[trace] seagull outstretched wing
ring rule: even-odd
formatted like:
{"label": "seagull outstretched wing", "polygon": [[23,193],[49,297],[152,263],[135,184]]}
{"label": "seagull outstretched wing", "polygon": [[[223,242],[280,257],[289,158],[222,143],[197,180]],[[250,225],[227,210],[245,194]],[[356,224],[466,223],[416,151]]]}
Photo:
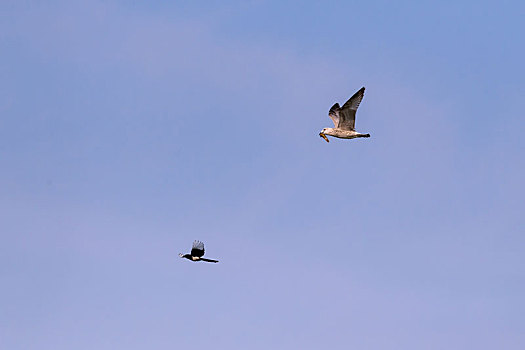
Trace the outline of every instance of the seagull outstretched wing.
{"label": "seagull outstretched wing", "polygon": [[335,103],[330,109],[329,112],[329,116],[332,120],[334,124],[335,128],[338,128],[339,123],[340,119],[339,114],[340,108],[339,103]]}
{"label": "seagull outstretched wing", "polygon": [[339,122],[336,127],[344,130],[355,131],[355,118],[356,112],[364,96],[365,88],[363,87],[358,91],[340,108],[338,112],[339,118]]}

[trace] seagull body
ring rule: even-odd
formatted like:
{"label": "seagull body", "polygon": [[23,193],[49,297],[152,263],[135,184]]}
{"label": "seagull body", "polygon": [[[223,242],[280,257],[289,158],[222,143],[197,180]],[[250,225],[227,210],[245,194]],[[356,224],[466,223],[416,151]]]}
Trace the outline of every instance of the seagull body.
{"label": "seagull body", "polygon": [[329,142],[329,141],[326,135],[344,139],[350,139],[362,137],[370,137],[370,134],[363,134],[355,131],[355,116],[360,103],[364,96],[365,87],[363,87],[358,91],[341,107],[336,103],[332,106],[329,112],[329,116],[334,123],[335,128],[325,128],[320,132],[319,136]]}
{"label": "seagull body", "polygon": [[217,260],[208,259],[201,257],[205,254],[204,244],[200,241],[197,240],[193,242],[192,249],[190,254],[185,254],[179,253],[179,256],[195,262],[200,261],[211,262],[216,263],[219,261]]}

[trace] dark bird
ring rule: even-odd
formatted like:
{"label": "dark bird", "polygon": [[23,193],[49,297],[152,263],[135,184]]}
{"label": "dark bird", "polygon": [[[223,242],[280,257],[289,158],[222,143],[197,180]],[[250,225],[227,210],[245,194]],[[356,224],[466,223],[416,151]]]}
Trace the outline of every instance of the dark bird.
{"label": "dark bird", "polygon": [[202,261],[216,263],[219,261],[210,259],[202,258],[205,252],[204,245],[201,241],[195,240],[193,243],[192,247],[191,252],[190,254],[185,254],[179,253],[179,256],[195,262],[198,261]]}
{"label": "dark bird", "polygon": [[329,142],[327,135],[339,138],[348,139],[363,137],[370,137],[370,134],[362,134],[355,131],[355,118],[357,110],[364,96],[365,88],[363,87],[358,91],[341,107],[336,102],[329,111],[329,116],[333,121],[335,128],[324,128],[318,135]]}

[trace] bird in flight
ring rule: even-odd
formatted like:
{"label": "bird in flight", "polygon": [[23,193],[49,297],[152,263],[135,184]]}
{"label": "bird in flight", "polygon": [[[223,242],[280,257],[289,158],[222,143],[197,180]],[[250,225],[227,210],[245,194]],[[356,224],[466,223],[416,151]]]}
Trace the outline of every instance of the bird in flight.
{"label": "bird in flight", "polygon": [[196,240],[193,243],[192,247],[191,252],[190,254],[185,254],[179,253],[180,258],[185,258],[195,262],[198,261],[202,261],[216,263],[219,261],[217,260],[208,259],[201,257],[204,255],[205,251],[203,242]]}
{"label": "bird in flight", "polygon": [[334,123],[335,128],[325,128],[318,134],[329,143],[329,139],[325,136],[327,135],[339,138],[348,139],[363,137],[370,137],[370,134],[362,134],[355,131],[355,118],[358,107],[364,96],[365,88],[364,86],[358,91],[341,107],[336,102],[329,111],[329,116]]}

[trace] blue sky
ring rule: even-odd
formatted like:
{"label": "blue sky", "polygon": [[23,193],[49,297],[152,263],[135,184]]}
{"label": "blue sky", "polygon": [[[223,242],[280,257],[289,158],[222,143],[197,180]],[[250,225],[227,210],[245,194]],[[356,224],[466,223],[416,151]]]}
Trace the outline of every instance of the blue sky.
{"label": "blue sky", "polygon": [[[7,349],[168,349],[198,346],[207,349],[320,349],[522,349],[525,345],[524,177],[523,105],[525,76],[523,39],[525,6],[519,2],[358,2],[224,1],[202,2],[50,1],[3,1],[0,5],[0,261],[3,281],[0,291],[0,346]],[[356,130],[372,134],[370,139],[322,141],[317,134],[332,123],[326,115],[332,103],[343,102],[363,85],[367,90],[356,120]],[[220,259],[220,264],[195,264],[177,257],[178,252],[188,252],[194,239],[205,241],[208,257]]]}

